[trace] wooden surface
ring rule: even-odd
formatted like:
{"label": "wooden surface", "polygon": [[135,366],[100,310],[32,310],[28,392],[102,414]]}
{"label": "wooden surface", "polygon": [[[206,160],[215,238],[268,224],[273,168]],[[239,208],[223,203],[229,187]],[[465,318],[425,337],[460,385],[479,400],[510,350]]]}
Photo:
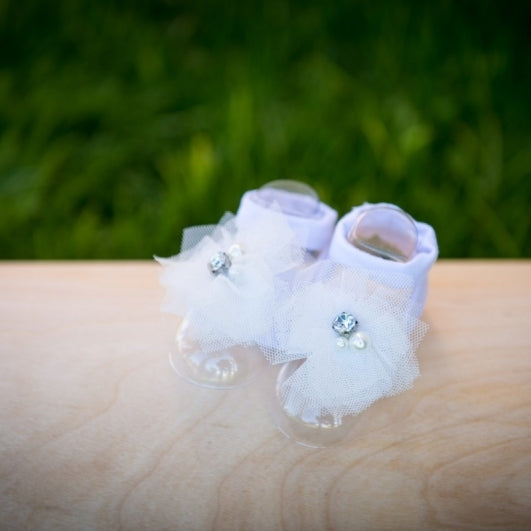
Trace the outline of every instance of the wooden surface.
{"label": "wooden surface", "polygon": [[255,529],[500,529],[531,528],[531,261],[505,262],[441,261],[433,268],[425,318],[432,326],[418,353],[422,374],[412,391],[378,402],[359,417],[350,438],[336,447],[319,450],[304,448],[284,438],[271,423],[265,403],[266,378],[259,384],[225,392],[198,388],[178,378],[168,365],[166,329],[158,310],[162,295],[156,264],[143,262],[85,263],[0,263],[0,529]]}

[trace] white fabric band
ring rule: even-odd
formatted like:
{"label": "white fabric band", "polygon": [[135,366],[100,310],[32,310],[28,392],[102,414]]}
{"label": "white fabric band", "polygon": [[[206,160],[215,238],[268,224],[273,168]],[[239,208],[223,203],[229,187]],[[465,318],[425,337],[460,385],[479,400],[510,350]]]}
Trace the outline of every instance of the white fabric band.
{"label": "white fabric band", "polygon": [[[326,204],[318,202],[317,210],[308,216],[303,216],[290,213],[283,210],[284,215],[302,248],[311,251],[322,251],[326,249],[332,236],[337,218],[337,212]],[[253,190],[245,193],[242,198],[236,216],[239,222],[243,225],[251,223],[265,211],[270,209],[262,204],[257,196],[258,190]],[[300,194],[294,194],[280,190],[276,190],[275,193],[283,197],[283,204],[295,195],[297,204],[304,203],[306,198]],[[307,200],[309,205],[314,203],[315,199],[308,197]]]}
{"label": "white fabric band", "polygon": [[[407,262],[397,262],[388,260],[372,255],[357,248],[349,242],[348,236],[358,217],[364,212],[376,206],[394,206],[387,203],[374,204],[366,203],[353,209],[353,210],[338,221],[328,252],[328,257],[333,261],[348,267],[356,266],[366,269],[369,274],[374,273],[381,279],[387,276],[390,280],[398,273],[408,275],[414,279],[414,289],[411,297],[412,303],[412,311],[419,316],[422,312],[427,294],[427,281],[429,272],[438,255],[438,246],[434,229],[428,224],[415,221],[418,232],[418,238],[415,256]],[[393,287],[391,280],[389,284]]]}

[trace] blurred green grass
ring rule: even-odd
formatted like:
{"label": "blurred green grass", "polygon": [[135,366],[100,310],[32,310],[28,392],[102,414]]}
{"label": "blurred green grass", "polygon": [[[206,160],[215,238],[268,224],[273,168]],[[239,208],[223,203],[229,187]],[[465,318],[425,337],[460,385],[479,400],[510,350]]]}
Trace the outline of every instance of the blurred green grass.
{"label": "blurred green grass", "polygon": [[278,178],[308,181],[341,214],[364,201],[391,201],[436,228],[442,257],[531,257],[529,204],[531,197],[531,3],[460,1],[417,2],[260,2],[110,1],[58,0],[54,2],[0,0],[0,258],[144,258],[177,253],[183,226],[216,222],[226,210],[236,210],[242,192]]}

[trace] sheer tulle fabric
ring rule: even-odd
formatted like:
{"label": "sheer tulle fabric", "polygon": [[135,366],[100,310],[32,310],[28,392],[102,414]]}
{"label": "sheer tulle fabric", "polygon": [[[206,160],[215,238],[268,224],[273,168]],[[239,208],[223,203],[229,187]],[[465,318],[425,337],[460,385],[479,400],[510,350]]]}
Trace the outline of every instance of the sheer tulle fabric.
{"label": "sheer tulle fabric", "polygon": [[[234,345],[271,344],[272,318],[279,295],[286,291],[286,283],[281,280],[282,274],[302,264],[304,254],[282,214],[274,210],[265,212],[253,222],[242,226],[232,214],[226,214],[217,226],[194,227],[184,230],[182,252],[168,259],[156,258],[162,266],[161,283],[166,287],[166,296],[161,309],[186,318],[197,335],[195,339],[203,352],[214,352]],[[214,276],[208,267],[209,260],[220,251],[228,253],[232,264],[226,272]]]}
{"label": "sheer tulle fabric", "polygon": [[[280,391],[286,414],[302,418],[331,415],[335,418],[359,413],[380,398],[397,394],[409,388],[419,373],[415,350],[428,328],[425,324],[417,320],[411,312],[412,281],[407,277],[397,276],[393,280],[394,289],[389,287],[389,277],[384,285],[372,276],[325,261],[308,268],[293,287],[292,295],[279,306],[275,320],[275,330],[279,348],[267,352],[269,362],[276,364],[296,360],[305,360],[282,385]],[[339,346],[337,341],[342,337],[332,329],[332,321],[342,312],[351,312],[359,323],[356,330],[366,341],[366,348],[357,348],[353,345]]]}

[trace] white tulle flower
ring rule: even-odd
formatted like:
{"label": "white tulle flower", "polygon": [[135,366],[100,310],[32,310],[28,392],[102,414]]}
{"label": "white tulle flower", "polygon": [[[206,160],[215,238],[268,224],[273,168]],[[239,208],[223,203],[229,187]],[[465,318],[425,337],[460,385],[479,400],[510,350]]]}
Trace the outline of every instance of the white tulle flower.
{"label": "white tulle flower", "polygon": [[280,280],[282,274],[302,264],[304,254],[282,214],[274,210],[265,212],[253,223],[240,226],[237,218],[227,213],[217,226],[194,227],[184,230],[182,253],[168,259],[156,259],[162,264],[161,283],[166,287],[166,296],[162,310],[187,318],[196,335],[195,339],[204,352],[216,351],[235,345],[247,345],[264,342],[271,332],[272,319],[278,294],[283,291],[285,284]]}
{"label": "white tulle flower", "polygon": [[305,360],[282,384],[280,390],[285,410],[290,415],[303,417],[311,411],[311,416],[330,415],[340,419],[343,415],[357,414],[381,397],[394,395],[409,388],[419,373],[415,350],[428,328],[411,314],[410,298],[413,286],[407,277],[385,278],[385,284],[363,273],[328,262],[320,262],[306,271],[304,276],[293,288],[292,296],[280,305],[275,321],[276,335],[280,348],[268,354],[271,363],[281,363],[296,360]]}

